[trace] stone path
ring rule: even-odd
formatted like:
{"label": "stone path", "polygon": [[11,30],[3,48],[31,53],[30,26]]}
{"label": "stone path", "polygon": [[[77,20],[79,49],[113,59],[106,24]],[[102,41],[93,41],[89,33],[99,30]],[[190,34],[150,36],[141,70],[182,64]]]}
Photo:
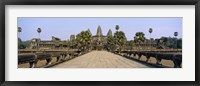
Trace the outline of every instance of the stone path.
{"label": "stone path", "polygon": [[145,68],[150,67],[143,64],[136,62],[132,60],[127,59],[123,57],[106,51],[92,51],[88,53],[81,56],[77,57],[73,59],[62,63],[54,66],[51,68]]}

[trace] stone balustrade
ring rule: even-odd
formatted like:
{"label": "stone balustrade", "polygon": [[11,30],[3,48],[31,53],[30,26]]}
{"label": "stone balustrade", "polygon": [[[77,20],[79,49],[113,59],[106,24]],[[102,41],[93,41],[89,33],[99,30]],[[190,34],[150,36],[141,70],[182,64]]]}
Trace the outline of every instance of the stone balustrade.
{"label": "stone balustrade", "polygon": [[54,65],[51,63],[52,59],[52,58],[56,58],[56,63],[53,63],[55,64],[69,60],[84,54],[87,52],[75,51],[63,51],[59,50],[55,51],[57,50],[41,51],[27,51],[23,52],[23,49],[18,55],[18,64],[20,64],[29,63],[29,67],[32,68],[38,67],[37,66],[37,62],[41,60],[46,60],[46,64],[45,66],[47,67],[51,65]]}
{"label": "stone balustrade", "polygon": [[144,56],[146,57],[146,62],[148,62],[150,58],[151,57],[155,58],[157,62],[155,63],[158,65],[162,65],[161,62],[162,59],[166,60],[170,60],[173,61],[175,69],[176,68],[181,68],[182,60],[182,51],[181,49],[177,50],[178,49],[168,50],[170,49],[166,50],[167,49],[163,50],[150,50],[146,51],[148,50],[138,51],[115,51],[113,52],[124,56],[126,56],[131,57],[133,54],[134,58],[137,54],[139,61],[141,57]]}

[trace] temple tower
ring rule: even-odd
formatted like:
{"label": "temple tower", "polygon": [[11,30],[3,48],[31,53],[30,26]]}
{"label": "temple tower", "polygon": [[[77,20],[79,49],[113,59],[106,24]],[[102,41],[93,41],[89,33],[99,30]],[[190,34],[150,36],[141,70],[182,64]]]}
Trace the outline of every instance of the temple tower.
{"label": "temple tower", "polygon": [[74,41],[75,39],[75,35],[70,35],[70,41]]}
{"label": "temple tower", "polygon": [[109,36],[112,36],[112,32],[110,28],[107,34],[107,38]]}
{"label": "temple tower", "polygon": [[100,36],[98,37],[103,36],[102,31],[100,25],[98,27],[96,36]]}
{"label": "temple tower", "polygon": [[87,31],[92,35],[92,34],[89,28],[88,29]]}

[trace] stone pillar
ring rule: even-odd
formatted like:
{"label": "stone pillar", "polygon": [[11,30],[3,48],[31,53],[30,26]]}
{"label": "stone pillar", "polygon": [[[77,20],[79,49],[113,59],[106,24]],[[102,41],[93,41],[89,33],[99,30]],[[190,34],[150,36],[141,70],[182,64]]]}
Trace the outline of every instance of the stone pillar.
{"label": "stone pillar", "polygon": [[174,67],[175,68],[181,68],[181,65],[182,61],[174,60],[173,59]]}
{"label": "stone pillar", "polygon": [[147,60],[145,61],[148,62],[150,58],[150,56],[146,56]]}
{"label": "stone pillar", "polygon": [[57,56],[57,61],[55,62],[60,62],[61,58],[61,56]]}
{"label": "stone pillar", "polygon": [[142,55],[143,54],[138,54],[138,59],[140,60]]}
{"label": "stone pillar", "polygon": [[162,65],[161,62],[162,59],[161,59],[157,57],[156,58],[157,62],[155,63],[158,65]]}
{"label": "stone pillar", "polygon": [[46,59],[46,63],[47,61],[46,65],[50,65],[52,60],[51,56],[50,58]]}
{"label": "stone pillar", "polygon": [[37,67],[37,61],[32,61],[34,62],[29,62],[30,68],[34,68]]}

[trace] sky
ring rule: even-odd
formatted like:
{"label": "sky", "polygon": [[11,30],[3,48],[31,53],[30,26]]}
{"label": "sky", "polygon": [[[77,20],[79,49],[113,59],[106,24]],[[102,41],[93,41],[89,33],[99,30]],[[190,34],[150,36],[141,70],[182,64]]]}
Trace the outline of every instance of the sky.
{"label": "sky", "polygon": [[[107,34],[110,28],[111,29],[113,34],[114,34],[116,25],[119,25],[120,29],[119,30],[124,32],[127,38],[127,40],[133,40],[134,37],[136,32],[142,32],[144,33],[146,38],[149,39],[150,37],[150,33],[148,32],[149,28],[153,28],[153,32],[151,34],[151,38],[159,38],[163,36],[168,37],[174,37],[174,32],[178,32],[178,38],[182,38],[182,18],[137,18],[139,17],[133,18],[109,18],[111,17],[105,18],[77,18],[79,17],[71,18],[50,18],[40,17],[42,18],[36,17],[19,17],[18,20],[18,27],[22,27],[22,32],[18,35],[23,41],[27,40],[31,40],[33,38],[39,38],[39,36],[41,40],[51,40],[51,37],[54,36],[59,38],[62,40],[68,40],[72,34],[76,35],[82,31],[85,30],[89,29],[92,33],[92,35],[96,35],[97,31],[97,28],[100,24],[102,31],[103,35],[107,35]],[[40,33],[40,37],[37,32],[37,28],[41,28],[42,30],[43,31]]]}

